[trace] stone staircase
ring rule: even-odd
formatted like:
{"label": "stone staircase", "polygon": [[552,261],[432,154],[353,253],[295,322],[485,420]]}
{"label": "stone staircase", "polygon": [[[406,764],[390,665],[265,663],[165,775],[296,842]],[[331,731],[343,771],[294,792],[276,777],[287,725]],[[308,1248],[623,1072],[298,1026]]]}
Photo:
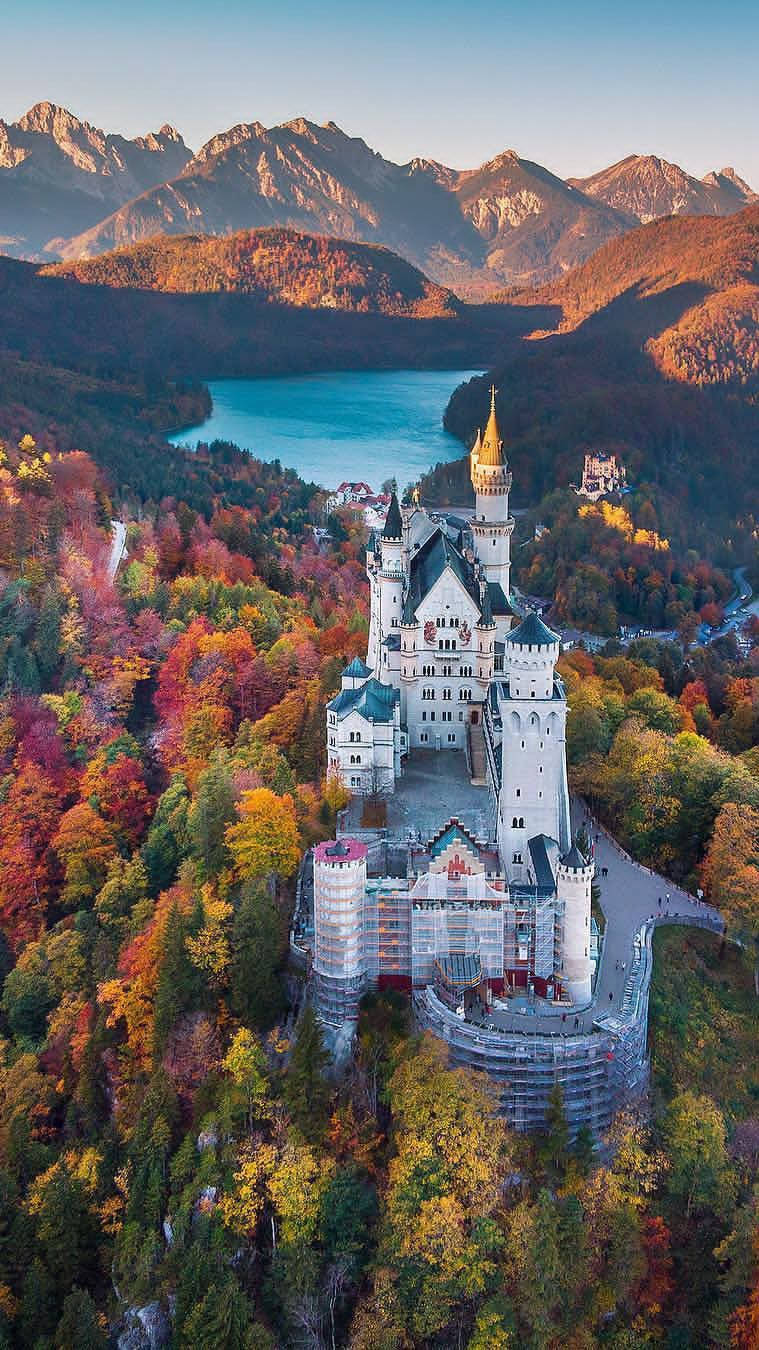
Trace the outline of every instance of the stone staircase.
{"label": "stone staircase", "polygon": [[471,781],[473,785],[487,785],[486,753],[483,726],[479,723],[473,726],[470,722],[468,726],[469,761]]}

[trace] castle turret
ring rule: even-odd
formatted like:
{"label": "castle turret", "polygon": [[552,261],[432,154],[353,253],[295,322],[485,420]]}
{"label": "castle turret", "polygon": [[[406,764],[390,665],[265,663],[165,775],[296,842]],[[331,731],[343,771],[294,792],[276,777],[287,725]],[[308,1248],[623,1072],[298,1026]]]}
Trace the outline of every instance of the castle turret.
{"label": "castle turret", "polygon": [[590,929],[591,907],[591,890],[594,867],[593,861],[587,861],[575,844],[557,865],[557,894],[560,915],[563,911],[561,935],[561,958],[560,975],[563,988],[574,1004],[583,1005],[589,1002],[591,997]]}
{"label": "castle turret", "polygon": [[363,911],[365,898],[367,845],[351,839],[317,844],[314,850],[314,952],[313,967],[318,1006],[325,1021],[337,1026],[357,1016],[358,1003],[367,982],[363,938]]}
{"label": "castle turret", "polygon": [[514,527],[514,519],[509,517],[509,493],[512,481],[512,476],[506,463],[497,422],[495,402],[495,386],[491,390],[491,408],[484,435],[478,433],[470,455],[470,475],[476,498],[475,514],[471,524],[475,550],[489,582],[500,585],[507,600],[510,588],[510,537]]}
{"label": "castle turret", "polygon": [[560,638],[533,612],[519,626],[508,633],[504,645],[504,676],[498,695],[502,726],[502,760],[498,820],[499,848],[506,873],[515,880],[528,880],[528,841],[540,833],[554,840],[564,852],[570,844],[569,807],[565,752],[566,702],[563,685],[554,672],[560,649]]}
{"label": "castle turret", "polygon": [[402,616],[404,580],[404,524],[396,493],[393,492],[381,538],[381,559],[377,577],[376,601],[372,596],[372,621],[368,657],[378,678],[387,680],[389,673],[382,660],[382,645],[391,633],[397,636]]}

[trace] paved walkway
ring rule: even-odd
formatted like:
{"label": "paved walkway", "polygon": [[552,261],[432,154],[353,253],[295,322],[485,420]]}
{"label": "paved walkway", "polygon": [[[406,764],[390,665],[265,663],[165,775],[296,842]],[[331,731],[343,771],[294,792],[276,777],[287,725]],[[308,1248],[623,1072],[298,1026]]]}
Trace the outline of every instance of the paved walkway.
{"label": "paved walkway", "polygon": [[[578,1013],[569,1010],[563,1022],[561,1009],[555,1009],[538,1000],[539,1011],[522,1013],[498,1012],[484,1016],[484,1026],[491,1022],[504,1029],[534,1033],[538,1032],[571,1034],[590,1031],[596,1018],[619,1012],[633,952],[633,939],[642,924],[651,917],[677,923],[680,918],[691,917],[707,918],[718,932],[723,925],[717,911],[693,898],[657,874],[633,861],[600,825],[592,821],[588,829],[595,848],[596,872],[606,924],[600,969],[593,1001],[588,1008]],[[577,798],[572,804],[573,833],[583,824],[587,814],[583,805]],[[608,868],[608,877],[602,877],[602,868]]]}
{"label": "paved walkway", "polygon": [[108,578],[113,581],[125,551],[126,541],[126,527],[124,523],[118,520],[112,520],[112,542],[107,567]]}

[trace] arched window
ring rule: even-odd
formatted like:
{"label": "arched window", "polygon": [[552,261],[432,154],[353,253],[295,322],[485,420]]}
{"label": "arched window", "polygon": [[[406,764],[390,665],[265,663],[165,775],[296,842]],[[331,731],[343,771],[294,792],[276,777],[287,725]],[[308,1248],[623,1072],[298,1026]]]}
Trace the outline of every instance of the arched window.
{"label": "arched window", "polygon": [[524,828],[524,818],[520,817],[519,820],[519,828]]}
{"label": "arched window", "polygon": [[512,828],[518,828],[518,819],[515,815],[512,820]]}

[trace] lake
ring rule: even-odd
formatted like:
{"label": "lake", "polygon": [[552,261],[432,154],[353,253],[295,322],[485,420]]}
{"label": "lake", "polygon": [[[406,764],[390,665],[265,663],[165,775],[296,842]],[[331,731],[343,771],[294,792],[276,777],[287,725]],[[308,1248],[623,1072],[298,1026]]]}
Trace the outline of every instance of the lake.
{"label": "lake", "polygon": [[295,469],[302,478],[333,489],[343,480],[364,480],[377,492],[386,479],[395,477],[401,490],[438,462],[459,458],[466,452],[461,442],[442,428],[443,413],[454,388],[480,371],[447,371],[405,370],[329,373],[249,380],[225,380],[208,382],[213,402],[212,414],[204,423],[171,436],[173,444],[196,446],[199,441],[226,440],[235,442],[262,460],[279,459],[284,466]]}

